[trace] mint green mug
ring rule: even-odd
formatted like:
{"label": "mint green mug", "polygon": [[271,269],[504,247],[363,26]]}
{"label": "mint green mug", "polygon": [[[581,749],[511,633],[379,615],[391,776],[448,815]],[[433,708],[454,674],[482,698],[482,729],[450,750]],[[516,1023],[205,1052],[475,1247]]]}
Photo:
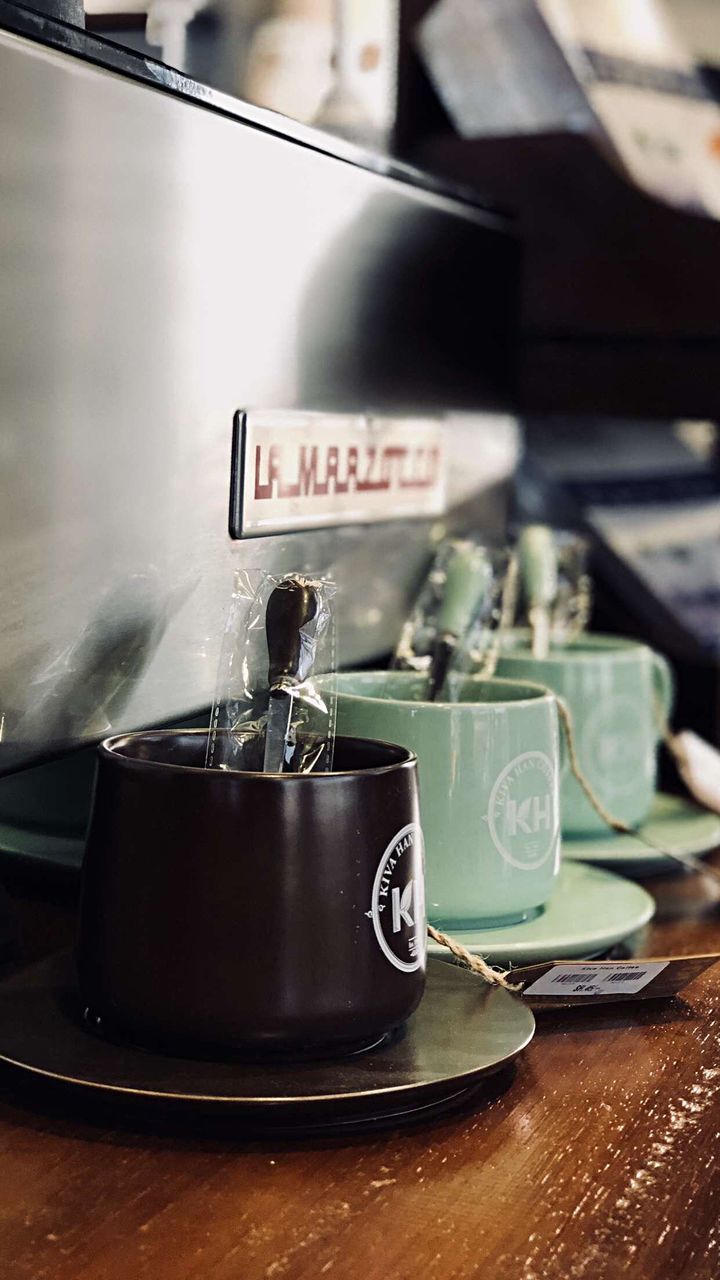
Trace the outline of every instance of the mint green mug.
{"label": "mint green mug", "polygon": [[[553,649],[545,660],[532,658],[528,631],[515,630],[506,635],[497,669],[500,676],[519,680],[532,679],[550,688],[562,698],[570,712],[577,755],[581,769],[604,807],[631,827],[641,823],[648,815],[655,792],[657,748],[661,734],[661,721],[670,714],[673,697],[672,673],[665,659],[643,644],[615,636],[587,634],[561,648]],[[562,833],[579,837],[609,830],[588,801],[566,763],[561,788]]]}
{"label": "mint green mug", "polygon": [[550,898],[559,870],[559,733],[555,696],[534,683],[451,676],[453,702],[425,702],[427,678],[409,671],[340,673],[337,677],[338,732],[379,739],[410,747],[418,756],[421,812],[425,842],[427,914],[433,925],[453,930],[468,930],[519,922],[534,914]]}

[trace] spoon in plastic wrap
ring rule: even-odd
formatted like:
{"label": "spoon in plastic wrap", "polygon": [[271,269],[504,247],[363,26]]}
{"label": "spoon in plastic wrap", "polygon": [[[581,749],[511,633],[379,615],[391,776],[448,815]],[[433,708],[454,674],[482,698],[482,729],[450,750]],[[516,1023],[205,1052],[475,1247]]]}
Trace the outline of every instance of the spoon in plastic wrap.
{"label": "spoon in plastic wrap", "polygon": [[264,772],[282,772],[292,765],[296,744],[292,728],[294,691],[310,674],[315,659],[316,643],[314,635],[308,634],[308,626],[317,616],[320,602],[318,593],[314,585],[301,577],[283,579],[272,592],[268,600],[265,623],[269,658],[268,681],[270,690],[263,767]]}
{"label": "spoon in plastic wrap", "polygon": [[521,579],[528,604],[528,613],[531,630],[532,657],[539,659],[547,658],[550,645],[551,609],[558,592],[558,576],[557,553],[552,529],[543,525],[529,525],[524,528],[520,536],[518,549]]}
{"label": "spoon in plastic wrap", "polygon": [[457,544],[447,564],[443,596],[437,617],[437,637],[434,643],[430,667],[428,697],[430,701],[436,700],[444,684],[453,655],[467,634],[479,608],[492,583],[492,565],[484,549],[470,542]]}

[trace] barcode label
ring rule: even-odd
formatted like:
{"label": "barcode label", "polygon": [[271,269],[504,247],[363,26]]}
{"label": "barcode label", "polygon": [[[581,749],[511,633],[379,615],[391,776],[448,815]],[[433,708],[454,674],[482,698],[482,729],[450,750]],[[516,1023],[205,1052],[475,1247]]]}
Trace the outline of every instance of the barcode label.
{"label": "barcode label", "polygon": [[585,997],[612,993],[622,986],[623,994],[633,994],[640,991],[667,967],[668,961],[649,961],[642,964],[631,962],[620,962],[613,964],[587,963],[555,966],[525,989],[523,996],[581,995]]}
{"label": "barcode label", "polygon": [[586,980],[586,976],[584,972],[575,972],[567,973],[556,970],[551,978],[554,983],[565,984],[578,982],[582,982]]}

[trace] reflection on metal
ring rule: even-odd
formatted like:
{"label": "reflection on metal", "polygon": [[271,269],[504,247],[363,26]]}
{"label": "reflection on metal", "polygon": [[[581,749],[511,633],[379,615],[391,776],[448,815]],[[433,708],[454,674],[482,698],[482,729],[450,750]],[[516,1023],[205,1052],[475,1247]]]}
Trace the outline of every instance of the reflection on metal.
{"label": "reflection on metal", "polygon": [[279,536],[232,545],[227,530],[233,412],[241,405],[424,415],[501,405],[507,393],[513,245],[480,211],[303,146],[12,34],[0,32],[1,171],[0,268],[0,712],[5,718],[0,773],[108,731],[175,718],[211,702],[224,609],[238,563],[275,570],[333,568],[341,582],[354,581],[341,621],[342,661],[358,663],[390,649],[427,548],[428,524],[401,524]]}

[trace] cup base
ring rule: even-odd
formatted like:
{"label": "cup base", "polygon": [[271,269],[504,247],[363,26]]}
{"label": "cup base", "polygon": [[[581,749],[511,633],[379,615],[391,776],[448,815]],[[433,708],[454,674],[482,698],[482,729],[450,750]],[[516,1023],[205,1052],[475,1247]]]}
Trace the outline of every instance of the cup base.
{"label": "cup base", "polygon": [[299,1062],[348,1058],[379,1050],[398,1040],[404,1032],[405,1023],[378,1034],[363,1038],[324,1042],[296,1043],[266,1047],[256,1044],[211,1044],[187,1039],[148,1034],[121,1024],[85,1006],[82,1011],[82,1022],[88,1031],[99,1038],[132,1048],[162,1053],[170,1057],[186,1058],[209,1061],[268,1062]]}
{"label": "cup base", "polygon": [[544,904],[523,911],[510,913],[502,916],[443,919],[439,920],[432,919],[431,923],[438,929],[447,933],[461,933],[487,931],[522,924],[536,919],[544,912]]}

